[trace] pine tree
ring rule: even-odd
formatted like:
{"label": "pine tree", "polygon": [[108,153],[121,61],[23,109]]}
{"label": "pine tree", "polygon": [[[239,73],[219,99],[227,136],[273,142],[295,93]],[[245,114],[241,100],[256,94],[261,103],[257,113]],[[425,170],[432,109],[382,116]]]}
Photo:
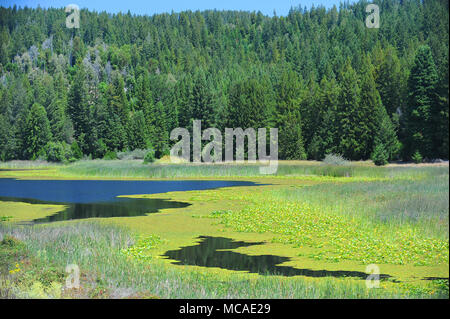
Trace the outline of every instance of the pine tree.
{"label": "pine tree", "polygon": [[52,138],[51,133],[50,126],[45,109],[42,105],[35,103],[28,114],[26,121],[26,126],[24,140],[24,154],[25,158],[30,159],[35,159],[38,157],[39,153]]}
{"label": "pine tree", "polygon": [[396,159],[398,154],[400,150],[400,144],[397,137],[397,133],[395,127],[387,113],[384,107],[377,113],[378,121],[379,125],[375,133],[374,146],[374,153],[371,158],[375,161],[374,156],[381,155],[383,159],[385,156],[387,161]]}
{"label": "pine tree", "polygon": [[389,156],[384,144],[379,143],[381,144],[376,144],[375,148],[372,154],[371,158],[375,164],[375,165],[380,166],[387,165]]}
{"label": "pine tree", "polygon": [[361,100],[360,101],[361,91],[358,82],[357,74],[351,66],[349,61],[347,61],[340,74],[340,84],[341,90],[338,98],[337,119],[337,123],[338,131],[337,140],[339,144],[336,151],[346,158],[353,160],[361,159],[365,151],[361,142],[359,129],[358,127],[363,120],[359,111]]}
{"label": "pine tree", "polygon": [[386,109],[388,115],[392,117],[392,115],[402,108],[402,102],[404,87],[404,83],[401,68],[401,64],[395,48],[390,46],[383,51],[380,46],[374,51],[373,64],[375,66],[375,70],[374,74],[377,88],[379,92],[382,102]]}
{"label": "pine tree", "polygon": [[405,112],[405,128],[408,136],[405,142],[405,156],[409,159],[417,150],[423,157],[432,158],[439,152],[433,148],[434,132],[435,128],[433,119],[436,108],[437,101],[437,74],[430,47],[428,46],[420,46],[416,54],[415,60],[408,81],[408,85],[409,97]]}
{"label": "pine tree", "polygon": [[0,114],[0,161],[4,161],[8,159],[9,159],[10,154],[7,153],[9,153],[8,146],[8,142],[11,138],[10,133],[10,128],[9,121],[2,115],[4,114]]}
{"label": "pine tree", "polygon": [[438,92],[439,92],[438,100],[433,111],[433,125],[435,129],[433,137],[434,141],[433,145],[437,156],[447,159],[449,158],[449,96],[448,73],[449,71],[447,67],[445,78],[441,82],[439,86]]}
{"label": "pine tree", "polygon": [[122,127],[126,127],[128,122],[129,116],[129,107],[125,92],[124,82],[123,78],[120,74],[116,74],[116,76],[110,88],[109,102],[113,112],[117,115],[120,120]]}
{"label": "pine tree", "polygon": [[162,102],[158,102],[154,107],[154,112],[153,110],[154,118],[152,124],[154,128],[153,132],[153,136],[151,136],[151,144],[155,149],[155,154],[156,158],[160,158],[168,152],[168,143],[169,137],[166,125],[165,119],[164,106]]}
{"label": "pine tree", "polygon": [[284,123],[281,128],[281,132],[278,143],[281,151],[280,155],[281,159],[292,160],[305,160],[307,156],[304,148],[301,125],[301,117],[299,109],[288,112],[277,118]]}
{"label": "pine tree", "polygon": [[133,113],[130,119],[129,124],[128,131],[127,129],[128,135],[128,146],[130,150],[139,149],[146,149],[148,145],[149,141],[149,136],[147,128],[143,111],[138,111]]}
{"label": "pine tree", "polygon": [[333,75],[329,81],[326,77],[321,81],[320,88],[320,98],[319,102],[322,107],[318,115],[318,125],[311,142],[309,145],[308,150],[309,157],[316,160],[321,160],[328,154],[337,153],[336,146],[337,145],[338,129],[336,117],[337,109],[337,103],[339,95],[339,86]]}
{"label": "pine tree", "polygon": [[48,108],[48,117],[50,122],[52,134],[55,141],[62,142],[71,143],[73,140],[73,127],[71,122],[66,114],[68,106],[67,97],[67,89],[65,85],[65,81],[62,73],[57,73],[55,81],[55,95]]}
{"label": "pine tree", "polygon": [[301,117],[300,110],[300,102],[303,94],[304,94],[302,86],[295,72],[285,69],[282,74],[279,85],[277,87],[277,101],[275,126],[279,130],[278,134],[279,138],[279,155],[281,159],[287,159],[291,160],[296,159],[306,159],[306,155],[303,142]]}
{"label": "pine tree", "polygon": [[178,112],[179,110],[179,125],[182,127],[189,128],[192,124],[193,113],[191,101],[194,99],[193,96],[192,78],[191,78],[190,74],[186,74],[179,82],[178,80],[177,91],[178,96],[177,98],[179,105]]}
{"label": "pine tree", "polygon": [[385,112],[382,102],[373,77],[374,69],[368,57],[364,55],[361,67],[361,75],[360,86],[361,90],[360,95],[360,105],[357,110],[358,114],[358,122],[354,123],[356,124],[359,137],[359,143],[362,150],[360,154],[362,159],[369,159],[374,147],[374,137],[379,130],[380,130],[381,122],[384,118],[379,114],[384,114]]}
{"label": "pine tree", "polygon": [[202,70],[198,70],[194,75],[193,80],[192,96],[191,103],[191,107],[192,111],[191,118],[197,120],[202,120],[202,126],[207,127],[213,127],[214,123],[215,115],[213,107],[213,96],[211,90],[213,89],[208,85],[206,77]]}
{"label": "pine tree", "polygon": [[313,138],[319,126],[320,119],[318,116],[323,106],[319,104],[320,96],[320,88],[316,81],[315,76],[310,76],[309,80],[307,81],[305,93],[301,100],[301,104],[302,128],[305,146],[309,149]]}
{"label": "pine tree", "polygon": [[120,75],[116,74],[113,81],[109,86],[107,93],[106,104],[101,107],[100,116],[102,119],[104,124],[102,134],[101,136],[109,151],[115,150],[119,151],[127,148],[127,144],[128,138],[126,130],[129,120],[129,115],[128,102],[125,95],[124,84],[122,77]]}
{"label": "pine tree", "polygon": [[73,124],[74,132],[74,136],[78,141],[83,152],[87,153],[89,149],[89,145],[85,142],[85,137],[89,130],[89,107],[87,103],[87,97],[88,93],[85,81],[85,73],[83,64],[77,65],[77,70],[71,86],[69,90],[67,112]]}
{"label": "pine tree", "polygon": [[268,125],[273,112],[274,105],[272,93],[270,87],[266,84],[261,83],[254,79],[246,79],[246,80],[235,83],[230,90],[229,102],[227,110],[228,117],[227,120],[227,127],[232,128],[240,128],[244,129],[249,128],[260,128],[265,127]]}

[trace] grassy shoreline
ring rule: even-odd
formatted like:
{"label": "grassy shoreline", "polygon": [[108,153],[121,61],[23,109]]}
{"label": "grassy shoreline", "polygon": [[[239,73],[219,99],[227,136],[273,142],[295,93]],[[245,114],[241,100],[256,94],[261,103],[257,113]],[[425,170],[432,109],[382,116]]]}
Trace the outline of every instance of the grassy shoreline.
{"label": "grassy shoreline", "polygon": [[[36,270],[33,265],[45,266],[52,272],[42,271],[28,278],[21,269],[10,276],[8,289],[0,284],[0,290],[5,298],[21,297],[30,298],[34,297],[49,298],[55,297],[64,298],[218,298],[339,298],[446,298],[445,290],[435,290],[432,294],[426,289],[409,291],[402,290],[394,291],[379,289],[367,289],[364,283],[359,283],[346,279],[336,279],[310,280],[302,278],[286,278],[274,276],[250,276],[243,274],[226,275],[220,272],[206,272],[199,270],[187,270],[170,267],[157,259],[144,262],[130,259],[122,252],[124,247],[133,242],[132,238],[125,230],[111,226],[103,226],[97,223],[86,223],[80,222],[74,225],[21,228],[10,228],[0,225],[0,229],[3,236],[11,235],[20,240],[13,245],[8,245],[10,250],[15,248],[21,250],[21,260],[12,261],[27,270]],[[80,288],[72,291],[62,290],[61,294],[55,296],[55,287],[63,287],[64,267],[76,259],[81,271]],[[27,265],[27,252],[35,257],[35,263]],[[5,253],[7,244],[1,243],[0,253]]]}
{"label": "grassy shoreline", "polygon": [[[155,164],[148,166],[133,162],[131,166],[122,161],[91,161],[55,167],[51,166],[46,170],[0,171],[0,177],[29,178],[126,179],[164,180],[184,179],[246,180],[268,185],[147,195],[140,195],[135,197],[158,198],[189,202],[192,206],[181,209],[167,209],[155,214],[130,218],[113,218],[92,220],[108,232],[119,227],[127,229],[131,237],[138,235],[144,238],[161,238],[161,243],[144,251],[149,257],[145,262],[131,257],[130,265],[136,262],[144,264],[135,269],[159,269],[158,275],[144,281],[153,287],[134,289],[141,279],[138,271],[131,277],[134,284],[119,288],[135,292],[127,297],[198,298],[382,298],[448,298],[448,288],[439,281],[423,281],[423,277],[448,277],[448,165],[374,167],[366,163],[358,163],[348,166],[332,167],[316,163],[280,163],[278,176],[256,176],[257,167],[241,167],[234,165],[211,166],[202,170],[202,166],[181,164]],[[219,269],[190,266],[173,266],[169,260],[162,260],[158,257],[166,251],[193,244],[200,235],[223,236],[239,240],[262,241],[266,244],[237,250],[242,253],[253,255],[270,254],[291,257],[289,265],[298,268],[363,271],[367,263],[378,262],[383,271],[402,279],[402,284],[387,282],[384,288],[368,292],[363,281],[354,279],[293,277],[263,276]],[[44,216],[63,208],[0,202],[0,214],[13,215],[13,220],[0,223],[0,234],[17,232],[27,246],[34,244],[29,238],[14,222],[32,215]],[[67,221],[41,227],[64,229],[83,227],[83,222]],[[157,288],[170,281],[170,288],[177,287],[177,292],[163,293]],[[164,178],[158,177],[155,171],[163,167],[166,171]],[[111,298],[116,296],[114,285],[106,289]],[[338,227],[355,230],[346,237]],[[28,249],[34,257],[43,247]],[[52,236],[50,241],[41,245],[57,245]],[[107,275],[104,267],[96,276]],[[86,282],[86,286],[95,286],[95,280]],[[48,262],[61,258],[54,255]],[[401,241],[411,243],[401,247]],[[60,259],[58,268],[64,267]],[[68,245],[67,239],[59,238],[64,242]],[[421,258],[426,262],[419,266]],[[273,288],[276,294],[268,294]],[[321,242],[329,242],[324,245],[317,245]],[[186,279],[186,285],[179,283]]]}

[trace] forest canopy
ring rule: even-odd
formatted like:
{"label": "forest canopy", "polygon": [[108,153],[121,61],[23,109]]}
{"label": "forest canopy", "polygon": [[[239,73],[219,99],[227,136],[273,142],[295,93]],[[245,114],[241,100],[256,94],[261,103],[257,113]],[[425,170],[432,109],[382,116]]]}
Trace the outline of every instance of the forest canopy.
{"label": "forest canopy", "polygon": [[279,159],[323,159],[326,154],[335,153],[352,160],[372,159],[380,165],[392,160],[448,159],[449,145],[448,63],[449,39],[449,20],[448,1],[385,0],[376,2],[380,8],[380,29],[368,29],[365,24],[367,1],[333,7],[292,8],[287,16],[268,17],[258,12],[226,11],[181,12],[144,16],[81,10],[80,29],[67,29],[64,9],[0,7],[0,160],[25,159],[70,160],[84,157],[101,158],[124,150],[153,149],[157,158],[167,153],[173,142],[169,140],[170,131],[177,127],[192,128],[192,119],[202,120],[202,127],[215,127],[223,131],[225,127],[279,128]]}

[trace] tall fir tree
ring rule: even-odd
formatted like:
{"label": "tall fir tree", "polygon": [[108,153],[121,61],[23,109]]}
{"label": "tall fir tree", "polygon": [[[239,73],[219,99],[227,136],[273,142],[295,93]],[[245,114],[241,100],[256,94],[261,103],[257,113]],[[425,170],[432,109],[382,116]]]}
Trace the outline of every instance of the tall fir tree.
{"label": "tall fir tree", "polygon": [[67,96],[67,89],[64,77],[60,71],[55,77],[55,93],[53,99],[49,105],[47,114],[49,119],[54,140],[60,142],[73,143],[73,125],[67,114],[68,103]]}
{"label": "tall fir tree", "polygon": [[374,133],[375,138],[374,139],[373,149],[375,153],[375,151],[378,146],[379,151],[385,152],[386,160],[391,161],[396,159],[400,150],[401,145],[398,139],[396,129],[390,118],[387,113],[386,109],[383,106],[376,115],[378,117],[377,121],[378,125],[377,129]]}
{"label": "tall fir tree", "polygon": [[208,83],[205,74],[202,70],[197,70],[193,78],[193,83],[191,105],[192,112],[191,119],[202,120],[202,126],[207,127],[213,127],[215,118],[215,115],[213,107],[213,98],[212,89]]}
{"label": "tall fir tree", "polygon": [[36,159],[45,146],[52,138],[50,126],[45,109],[41,104],[34,103],[30,110],[26,119],[25,129],[24,136],[24,146],[23,144],[24,156],[25,158]]}
{"label": "tall fir tree", "polygon": [[299,159],[301,160],[306,159],[306,153],[304,147],[302,132],[302,126],[300,110],[300,103],[304,93],[304,89],[301,82],[296,73],[288,69],[284,69],[281,75],[281,78],[277,87],[277,101],[275,115],[275,125],[278,129],[279,145],[279,155],[281,159],[286,159],[290,160]]}
{"label": "tall fir tree", "polygon": [[339,85],[332,74],[330,79],[325,78],[321,80],[320,89],[320,98],[319,102],[322,107],[318,115],[318,125],[308,149],[309,158],[316,160],[322,160],[327,154],[336,153],[337,151],[336,144],[337,146],[338,129],[336,116],[337,110],[337,104],[340,92],[339,91]]}
{"label": "tall fir tree", "polygon": [[77,65],[77,70],[68,93],[68,101],[67,112],[73,124],[75,140],[77,139],[81,149],[86,155],[89,151],[89,146],[86,140],[86,136],[89,131],[90,117],[89,107],[87,101],[87,97],[88,93],[85,81],[85,71],[83,66],[81,63]]}
{"label": "tall fir tree", "polygon": [[377,89],[373,74],[374,76],[374,68],[368,56],[364,54],[362,61],[360,76],[360,105],[357,110],[358,114],[358,120],[355,124],[357,127],[359,143],[362,150],[359,156],[363,159],[367,159],[370,158],[374,144],[374,137],[379,130],[382,118],[379,114],[382,114],[384,106],[382,104],[381,98]]}
{"label": "tall fir tree", "polygon": [[423,158],[431,158],[437,155],[437,150],[433,147],[434,133],[435,128],[433,118],[437,109],[438,100],[437,89],[437,82],[438,78],[430,47],[423,45],[418,48],[414,62],[408,81],[408,86],[409,96],[407,104],[405,107],[405,128],[407,136],[405,143],[404,156],[409,159],[415,152],[419,152]]}
{"label": "tall fir tree", "polygon": [[349,159],[354,160],[361,159],[365,151],[363,148],[364,144],[361,143],[360,134],[360,130],[358,127],[363,120],[361,117],[362,113],[359,111],[361,100],[361,90],[359,86],[357,74],[351,66],[350,61],[348,61],[343,67],[340,74],[340,85],[341,89],[338,99],[338,105],[336,115],[337,119],[338,135],[337,139],[338,143],[337,152]]}
{"label": "tall fir tree", "polygon": [[155,157],[159,158],[168,153],[168,144],[169,136],[166,125],[165,116],[164,106],[160,100],[154,107],[153,113],[154,115],[152,126],[154,127],[152,136],[151,137],[151,143],[155,151]]}
{"label": "tall fir tree", "polygon": [[127,131],[128,135],[128,146],[130,150],[141,149],[146,149],[149,145],[149,135],[147,127],[145,120],[144,111],[138,111],[133,113],[130,119],[128,129]]}

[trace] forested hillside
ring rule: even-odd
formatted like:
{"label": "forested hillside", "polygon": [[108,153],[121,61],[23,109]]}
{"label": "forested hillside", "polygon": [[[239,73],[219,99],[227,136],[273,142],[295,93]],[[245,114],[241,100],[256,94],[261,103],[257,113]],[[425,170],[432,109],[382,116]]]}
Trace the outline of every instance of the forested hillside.
{"label": "forested hillside", "polygon": [[173,142],[169,140],[170,131],[176,127],[192,128],[192,119],[202,120],[202,127],[218,127],[222,132],[225,127],[278,127],[281,159],[322,159],[327,153],[338,153],[351,160],[374,158],[378,163],[399,159],[409,160],[448,158],[449,148],[448,99],[449,1],[426,1],[379,0],[381,17],[379,30],[365,28],[366,1],[327,10],[323,7],[307,9],[293,8],[287,16],[268,17],[256,12],[212,11],[159,14],[151,16],[100,13],[81,10],[80,29],[67,29],[65,9],[0,8],[0,160],[43,158],[56,161],[80,158],[84,155],[99,158],[117,151],[154,148],[157,157],[167,153]]}

